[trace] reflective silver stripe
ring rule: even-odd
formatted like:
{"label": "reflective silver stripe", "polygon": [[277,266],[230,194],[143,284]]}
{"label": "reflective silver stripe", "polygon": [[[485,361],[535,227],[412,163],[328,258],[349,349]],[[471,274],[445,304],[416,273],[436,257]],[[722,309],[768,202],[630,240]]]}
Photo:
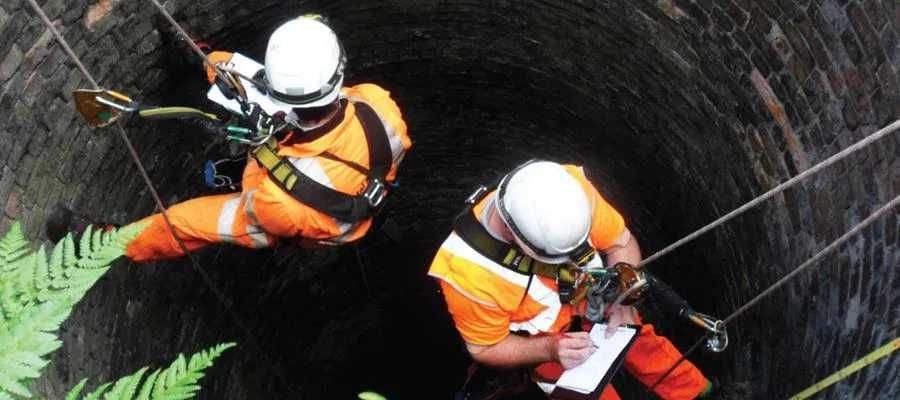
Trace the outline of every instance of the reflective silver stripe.
{"label": "reflective silver stripe", "polygon": [[[351,237],[361,225],[361,221],[360,223],[348,224],[349,225],[343,233],[333,238],[329,239],[329,241],[339,244],[349,242]],[[337,220],[335,221],[338,222],[339,228],[344,229],[343,225],[346,224]]]}
{"label": "reflective silver stripe", "polygon": [[354,102],[360,102],[368,104],[375,112],[385,129],[388,139],[392,154],[392,159],[394,164],[400,164],[405,153],[401,137],[397,134],[392,125],[385,121],[381,116],[376,108],[371,106],[369,103],[360,98],[354,97],[349,99]]}
{"label": "reflective silver stripe", "polygon": [[507,281],[523,288],[528,287],[528,296],[537,302],[545,306],[544,310],[528,321],[510,323],[510,331],[524,330],[532,334],[549,331],[557,319],[562,306],[557,293],[548,287],[539,279],[532,279],[530,286],[528,285],[529,277],[506,268],[494,262],[472,248],[455,233],[451,233],[441,247],[456,256],[467,260],[484,268]]}
{"label": "reflective silver stripe", "polygon": [[[307,158],[298,158],[288,157],[289,161],[300,171],[315,181],[329,188],[336,190],[332,182],[317,159],[313,157]],[[347,222],[332,218],[339,230],[338,237],[349,232],[353,225],[352,223]]]}
{"label": "reflective silver stripe", "polygon": [[253,225],[247,225],[247,233],[252,240],[255,248],[264,248],[269,246],[268,236],[259,226]]}
{"label": "reflective silver stripe", "polygon": [[224,203],[220,213],[217,226],[218,228],[218,234],[223,241],[229,243],[236,243],[236,240],[233,234],[233,226],[239,204],[241,199],[239,195],[236,195]]}
{"label": "reflective silver stripe", "polygon": [[260,224],[254,210],[254,201],[253,197],[256,190],[251,190],[243,194],[245,196],[245,211],[251,223],[247,225],[247,233],[253,241],[255,248],[262,248],[270,246],[269,235],[260,228]]}

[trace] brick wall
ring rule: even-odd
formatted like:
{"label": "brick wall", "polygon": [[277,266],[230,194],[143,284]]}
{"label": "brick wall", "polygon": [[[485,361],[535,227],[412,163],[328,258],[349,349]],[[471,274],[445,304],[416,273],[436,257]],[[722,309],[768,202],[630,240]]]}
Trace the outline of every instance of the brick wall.
{"label": "brick wall", "polygon": [[[391,90],[404,111],[417,145],[401,173],[402,186],[386,211],[408,236],[402,246],[374,238],[361,249],[380,297],[368,301],[351,251],[281,260],[285,254],[216,248],[203,253],[201,260],[276,360],[259,362],[247,347],[210,378],[212,398],[253,398],[284,390],[263,365],[278,365],[294,387],[314,398],[358,388],[339,384],[347,372],[388,359],[418,382],[409,388],[389,373],[351,379],[358,387],[384,387],[408,398],[420,387],[447,394],[460,381],[464,360],[432,287],[421,274],[468,190],[535,155],[585,164],[605,195],[624,212],[647,253],[671,242],[878,129],[898,116],[897,4],[893,1],[699,0],[540,2],[395,1],[373,2],[249,2],[171,1],[168,6],[191,31],[218,46],[260,57],[268,34],[286,16],[315,11],[330,15],[350,54],[350,82],[374,81]],[[87,84],[29,9],[5,3],[0,6],[0,110],[0,231],[17,218],[38,241],[44,214],[58,200],[96,219],[126,221],[151,213],[154,205],[114,131],[87,129],[72,109],[69,90]],[[891,339],[900,308],[896,212],[873,226],[814,271],[802,276],[732,325],[732,347],[721,356],[697,356],[698,363],[732,390],[748,390],[752,396],[786,397]],[[894,134],[651,266],[704,312],[726,315],[900,192],[900,136]],[[243,338],[195,273],[184,262],[151,266],[123,265],[102,282],[67,325],[66,346],[41,384],[50,398],[85,374],[109,378],[129,368],[223,340]],[[44,8],[101,83],[153,103],[203,104],[201,79],[173,46],[171,32],[146,1],[47,1]],[[149,124],[129,120],[128,132],[166,201],[207,192],[198,185],[201,162],[223,151],[179,123]],[[827,392],[827,398],[879,398],[900,391],[895,377],[900,361],[895,356],[853,376]],[[676,321],[662,320],[659,327],[684,346],[698,333]],[[386,350],[398,346],[423,346],[434,352],[400,356]],[[433,364],[442,374],[426,374],[408,369],[408,365]],[[296,316],[297,304],[327,304]]]}

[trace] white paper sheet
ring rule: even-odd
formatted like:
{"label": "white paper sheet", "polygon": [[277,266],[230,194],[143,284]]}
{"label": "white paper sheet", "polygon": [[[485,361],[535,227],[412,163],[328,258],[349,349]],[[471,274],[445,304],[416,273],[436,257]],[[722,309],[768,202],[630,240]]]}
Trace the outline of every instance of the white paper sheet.
{"label": "white paper sheet", "polygon": [[[246,91],[248,101],[256,103],[267,113],[272,115],[279,111],[289,112],[290,108],[279,107],[272,102],[268,96],[258,90],[254,84],[242,78],[239,78]],[[244,75],[252,77],[256,72],[263,68],[263,65],[239,53],[234,53],[228,64],[229,67],[234,69]],[[207,97],[211,100],[223,106],[229,110],[237,114],[241,114],[240,104],[235,100],[226,98],[216,85],[212,85],[207,93]]]}
{"label": "white paper sheet", "polygon": [[557,382],[555,386],[586,394],[593,392],[599,384],[620,354],[627,346],[633,336],[638,332],[635,328],[620,326],[612,337],[606,339],[604,334],[607,326],[606,324],[595,324],[590,332],[590,337],[598,348],[585,362],[574,368],[565,371]]}

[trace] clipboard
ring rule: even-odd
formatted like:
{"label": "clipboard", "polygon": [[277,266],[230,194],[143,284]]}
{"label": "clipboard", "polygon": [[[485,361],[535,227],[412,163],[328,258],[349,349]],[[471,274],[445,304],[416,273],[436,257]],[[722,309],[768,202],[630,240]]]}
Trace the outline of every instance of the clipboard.
{"label": "clipboard", "polygon": [[[602,378],[595,389],[589,393],[584,393],[566,388],[557,385],[549,395],[550,399],[561,400],[590,400],[597,399],[600,395],[604,388],[608,385],[612,378],[621,367],[625,357],[638,336],[641,329],[640,325],[627,324],[622,326],[634,329],[633,333],[627,344],[623,347]],[[599,324],[594,326],[592,330],[599,326]]]}

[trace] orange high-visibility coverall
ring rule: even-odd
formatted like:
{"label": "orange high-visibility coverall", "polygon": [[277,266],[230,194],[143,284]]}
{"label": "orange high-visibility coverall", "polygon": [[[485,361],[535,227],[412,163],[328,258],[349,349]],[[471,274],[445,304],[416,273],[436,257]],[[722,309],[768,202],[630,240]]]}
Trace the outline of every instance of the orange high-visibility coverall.
{"label": "orange high-visibility coverall", "polygon": [[[510,270],[488,259],[469,246],[454,231],[442,244],[430,267],[429,275],[438,279],[447,304],[457,329],[467,343],[491,347],[505,338],[513,331],[524,331],[532,335],[546,335],[565,331],[570,324],[576,308],[560,302],[557,283],[553,279],[542,276],[534,276],[529,286],[529,277]],[[681,354],[666,338],[656,335],[652,325],[643,325],[638,337],[624,359],[624,367],[645,385],[650,386],[680,358]],[[591,230],[589,238],[592,246],[600,250],[610,248],[625,230],[625,223],[620,214],[606,202],[585,176],[581,168],[566,164],[566,171],[578,181],[594,205]],[[693,399],[707,387],[708,381],[692,363],[684,361],[655,389],[656,394],[665,399]],[[563,370],[561,364],[549,362],[536,367],[534,375],[535,379],[544,382],[555,382]],[[492,192],[473,208],[476,218],[485,222],[487,207],[493,203],[495,196]],[[604,400],[619,399],[615,389],[609,384],[604,390],[600,398]]]}
{"label": "orange high-visibility coverall", "polygon": [[[355,223],[341,221],[301,203],[280,188],[251,156],[243,174],[242,192],[201,197],[170,206],[167,211],[176,233],[190,251],[215,243],[226,242],[252,248],[260,248],[273,245],[277,237],[299,238],[331,244],[341,244],[361,238],[371,228],[372,220],[368,219]],[[354,101],[365,102],[374,109],[384,124],[393,156],[392,168],[386,178],[390,183],[395,179],[399,164],[412,144],[400,110],[387,91],[373,84],[362,84],[342,90],[344,108],[335,118],[340,119],[336,125],[326,124],[328,131],[319,128],[303,133],[298,137],[291,134],[284,139],[278,153],[281,157],[288,157],[294,166],[314,180],[344,193],[357,194],[365,189],[367,176],[334,157],[369,168],[369,157],[365,133],[355,114]],[[136,261],[149,261],[182,256],[182,252],[165,223],[161,214],[155,214],[140,221],[149,223],[142,233],[126,247],[126,255]],[[218,52],[211,55],[227,55],[231,54]],[[321,156],[327,152],[328,158]]]}

